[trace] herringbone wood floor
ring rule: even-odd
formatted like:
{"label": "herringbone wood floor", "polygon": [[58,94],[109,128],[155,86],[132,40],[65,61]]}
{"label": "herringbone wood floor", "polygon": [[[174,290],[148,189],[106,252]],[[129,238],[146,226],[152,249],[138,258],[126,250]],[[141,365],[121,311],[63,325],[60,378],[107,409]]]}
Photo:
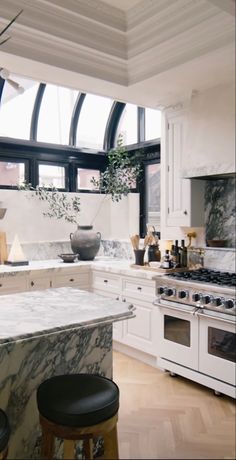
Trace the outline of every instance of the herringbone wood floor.
{"label": "herringbone wood floor", "polygon": [[120,459],[235,459],[235,430],[236,426],[235,411],[235,401],[227,396],[216,397],[212,390],[180,377],[172,377],[167,373],[152,367],[120,353],[114,351],[114,373],[113,377],[119,386],[121,395],[118,427]]}

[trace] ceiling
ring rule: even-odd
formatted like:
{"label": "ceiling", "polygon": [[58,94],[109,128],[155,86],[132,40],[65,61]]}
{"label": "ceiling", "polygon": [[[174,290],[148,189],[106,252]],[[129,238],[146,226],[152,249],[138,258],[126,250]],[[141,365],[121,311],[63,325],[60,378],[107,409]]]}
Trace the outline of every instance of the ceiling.
{"label": "ceiling", "polygon": [[191,95],[210,87],[233,81],[235,76],[235,0],[79,0],[4,0],[0,0],[0,31],[22,8],[23,12],[8,31],[11,39],[1,46],[0,57],[0,67],[6,67],[10,72],[30,77],[43,82],[49,82],[145,106],[160,108],[188,99]]}

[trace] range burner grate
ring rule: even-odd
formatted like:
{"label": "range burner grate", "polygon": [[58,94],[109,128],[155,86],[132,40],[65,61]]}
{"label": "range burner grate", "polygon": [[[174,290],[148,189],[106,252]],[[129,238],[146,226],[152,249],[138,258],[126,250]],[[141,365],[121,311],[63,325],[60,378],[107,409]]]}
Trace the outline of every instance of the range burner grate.
{"label": "range burner grate", "polygon": [[182,272],[177,272],[165,275],[172,278],[176,278],[180,280],[193,281],[208,283],[224,286],[235,287],[236,285],[236,273],[224,272],[208,269],[202,268],[197,270]]}

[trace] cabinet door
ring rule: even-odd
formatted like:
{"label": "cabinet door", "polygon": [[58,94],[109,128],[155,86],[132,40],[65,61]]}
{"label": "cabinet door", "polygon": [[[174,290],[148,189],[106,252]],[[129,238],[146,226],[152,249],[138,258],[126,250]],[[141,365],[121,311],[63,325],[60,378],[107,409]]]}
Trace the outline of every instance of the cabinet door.
{"label": "cabinet door", "polygon": [[26,276],[8,276],[4,277],[0,277],[0,295],[3,294],[10,294],[20,292],[27,291],[27,285]]}
{"label": "cabinet door", "polygon": [[166,180],[167,210],[166,219],[167,226],[202,226],[204,223],[204,181],[196,181],[182,178],[183,160],[183,154],[186,143],[185,141],[186,135],[186,118],[187,116],[185,110],[181,112],[167,115],[166,131],[166,168],[164,172],[164,181]]}
{"label": "cabinet door", "polygon": [[129,297],[122,298],[127,302],[131,303],[136,307],[135,314],[135,318],[130,319],[125,321],[124,326],[124,334],[122,339],[122,343],[149,354],[156,356],[157,354],[157,340],[158,334],[157,327],[155,319],[155,314],[154,307],[152,303],[137,301],[139,300]]}
{"label": "cabinet door", "polygon": [[[121,321],[113,322],[113,339],[117,341],[122,342],[123,332],[124,326],[124,322],[127,320],[125,320]],[[117,293],[115,292],[105,291],[98,289],[93,288],[93,292],[100,295],[117,300],[121,300],[121,296]]]}

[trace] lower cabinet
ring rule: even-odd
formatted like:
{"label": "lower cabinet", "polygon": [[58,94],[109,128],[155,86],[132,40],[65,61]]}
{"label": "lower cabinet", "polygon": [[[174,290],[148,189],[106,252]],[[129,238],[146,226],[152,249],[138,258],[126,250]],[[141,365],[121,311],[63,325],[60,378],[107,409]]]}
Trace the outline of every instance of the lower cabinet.
{"label": "lower cabinet", "polygon": [[67,271],[63,271],[66,269],[63,269],[55,274],[53,274],[52,282],[52,286],[50,286],[54,288],[63,287],[75,287],[80,288],[85,290],[89,290],[90,288],[90,283],[89,270],[84,271],[77,268],[78,269],[71,269]]}
{"label": "lower cabinet", "polygon": [[119,300],[134,305],[135,309],[135,318],[128,320],[124,320],[113,324],[113,338],[116,343],[124,345],[151,355],[156,356],[157,348],[157,335],[154,318],[155,308],[152,302],[155,298],[156,288],[156,284],[154,280],[148,280],[141,278],[128,277],[120,275],[116,275],[105,272],[94,272],[92,276],[92,289],[95,293]]}
{"label": "lower cabinet", "polygon": [[10,275],[0,277],[0,295],[7,294],[12,294],[14,293],[27,291],[27,284],[26,277],[24,276],[14,275],[10,274]]}

